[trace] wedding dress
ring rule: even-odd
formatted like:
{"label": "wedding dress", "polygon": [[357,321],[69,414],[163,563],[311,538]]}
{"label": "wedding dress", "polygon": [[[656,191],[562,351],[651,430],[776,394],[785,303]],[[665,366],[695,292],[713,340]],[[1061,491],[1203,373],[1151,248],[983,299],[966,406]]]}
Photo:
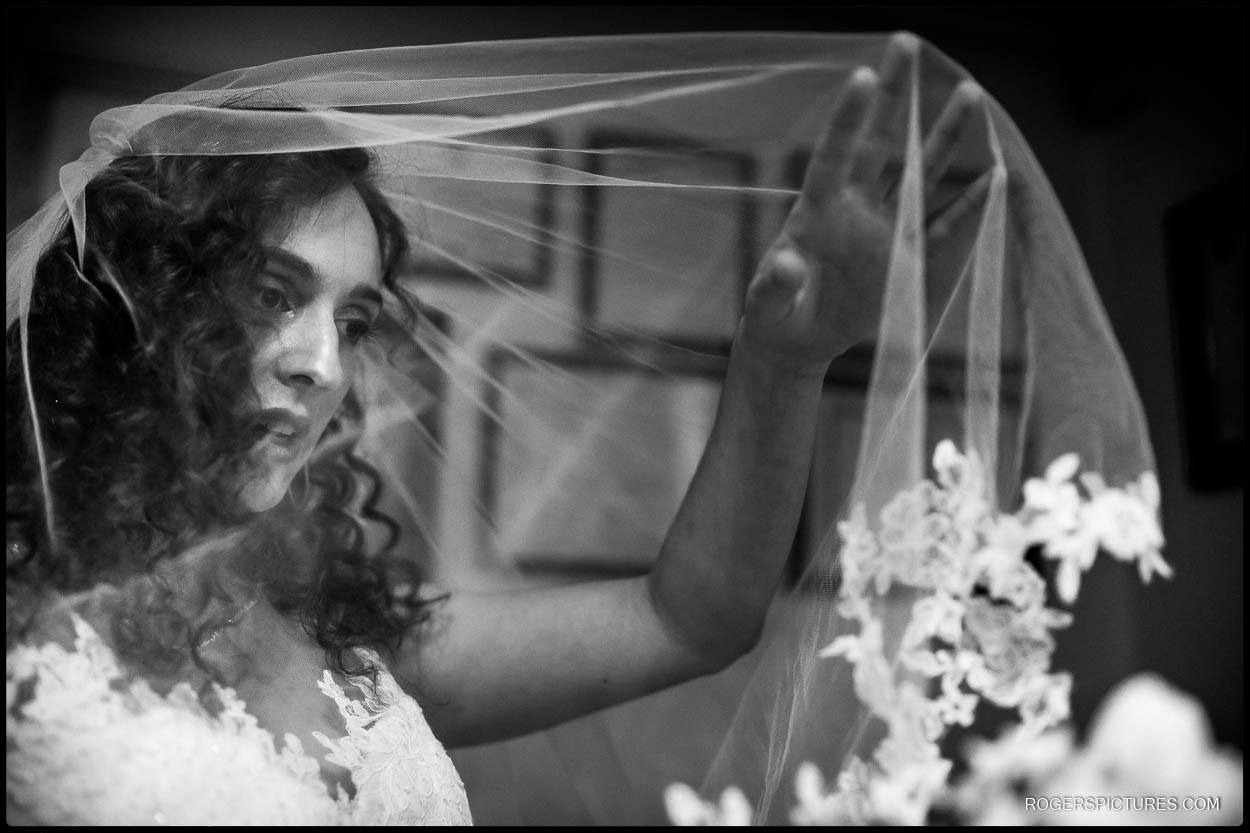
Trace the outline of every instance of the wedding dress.
{"label": "wedding dress", "polygon": [[355,795],[329,795],[316,759],[289,733],[278,745],[231,689],[213,686],[217,706],[210,711],[186,682],[161,696],[144,679],[128,679],[111,648],[83,618],[71,613],[74,631],[72,651],[53,641],[41,646],[21,645],[7,655],[6,672],[9,750],[6,769],[10,822],[24,815],[45,824],[137,825],[234,824],[311,825],[464,825],[472,823],[464,786],[444,748],[431,731],[417,702],[403,691],[375,655],[367,657],[380,668],[376,685],[354,684],[364,699],[357,702],[325,671],[317,687],[335,705],[347,728],[338,740],[315,734],[328,752],[327,760],[350,771]]}

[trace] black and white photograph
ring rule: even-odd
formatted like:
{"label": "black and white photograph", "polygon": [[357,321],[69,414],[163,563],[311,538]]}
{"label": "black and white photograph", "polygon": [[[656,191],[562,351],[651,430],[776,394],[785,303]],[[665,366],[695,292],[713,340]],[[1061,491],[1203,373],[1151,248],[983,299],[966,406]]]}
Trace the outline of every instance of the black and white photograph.
{"label": "black and white photograph", "polygon": [[1240,825],[1243,820],[1244,379],[1246,12],[1240,3],[912,4],[675,5],[6,6],[6,824],[17,826],[106,825]]}

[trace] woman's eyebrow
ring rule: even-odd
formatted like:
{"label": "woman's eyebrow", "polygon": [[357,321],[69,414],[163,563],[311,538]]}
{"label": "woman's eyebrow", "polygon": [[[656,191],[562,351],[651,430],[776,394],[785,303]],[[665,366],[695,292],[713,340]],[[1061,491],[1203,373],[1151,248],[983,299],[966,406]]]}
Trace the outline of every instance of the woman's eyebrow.
{"label": "woman's eyebrow", "polygon": [[350,297],[374,303],[380,307],[384,305],[384,300],[380,291],[374,287],[366,284],[360,284],[352,289],[348,294]]}
{"label": "woman's eyebrow", "polygon": [[316,278],[316,272],[313,266],[302,257],[287,250],[267,245],[263,250],[268,262],[275,262],[280,266],[294,273],[300,277],[310,280]]}
{"label": "woman's eyebrow", "polygon": [[[281,248],[266,246],[263,250],[269,262],[274,263],[303,280],[310,281],[316,281],[319,277],[317,271],[310,262],[297,254]],[[348,294],[350,297],[374,303],[381,307],[385,303],[381,293],[376,287],[366,284],[359,284],[351,289]]]}

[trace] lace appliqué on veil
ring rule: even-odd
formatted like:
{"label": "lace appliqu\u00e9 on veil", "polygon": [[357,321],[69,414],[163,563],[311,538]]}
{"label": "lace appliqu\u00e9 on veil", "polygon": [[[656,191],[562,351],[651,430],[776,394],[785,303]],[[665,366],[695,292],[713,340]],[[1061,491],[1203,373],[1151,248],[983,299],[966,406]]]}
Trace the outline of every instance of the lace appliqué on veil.
{"label": "lace appliqu\u00e9 on veil", "polygon": [[357,786],[356,797],[331,799],[320,776],[320,766],[294,735],[286,734],[281,750],[230,688],[214,687],[223,711],[210,715],[187,683],[178,684],[166,695],[157,694],[144,680],[128,681],[108,644],[82,619],[74,614],[75,650],[52,643],[38,647],[18,646],[6,656],[6,784],[9,806],[44,824],[254,824],[303,825],[471,822],[463,785],[441,745],[430,731],[416,702],[407,697],[383,668],[377,690],[362,703],[351,702],[330,680],[320,686],[340,706],[350,734],[339,742],[318,738],[338,754],[334,760],[348,767]]}
{"label": "lace appliqu\u00e9 on veil", "polygon": [[[1070,623],[1071,614],[1047,606],[1047,582],[1026,557],[1036,547],[1042,558],[1058,562],[1055,593],[1067,604],[1076,599],[1082,574],[1089,570],[1100,552],[1137,565],[1142,581],[1173,572],[1160,553],[1164,540],[1157,519],[1160,495],[1156,476],[1148,470],[1121,488],[1109,488],[1099,473],[1079,473],[1080,459],[1070,452],[1054,460],[1043,476],[1025,481],[1023,506],[1014,513],[999,512],[986,497],[985,466],[973,449],[962,454],[951,440],[942,440],[932,456],[936,481],[925,479],[896,493],[874,519],[860,502],[837,527],[842,543],[836,613],[857,625],[859,631],[840,635],[816,653],[823,659],[843,659],[852,666],[855,693],[868,712],[888,730],[869,758],[851,757],[831,782],[811,763],[800,764],[793,780],[797,799],[790,821],[799,825],[924,824],[933,803],[943,799],[953,764],[939,746],[949,726],[971,726],[981,699],[1018,712],[1021,737],[1036,738],[1068,718],[1071,674],[1049,670],[1055,643],[1051,632]],[[737,787],[728,788],[717,803],[705,800],[684,784],[673,784],[664,794],[669,815],[676,824],[746,825],[752,823],[752,804]],[[887,649],[884,618],[899,599],[909,599],[910,611],[898,645]],[[912,595],[889,597],[896,584]]]}

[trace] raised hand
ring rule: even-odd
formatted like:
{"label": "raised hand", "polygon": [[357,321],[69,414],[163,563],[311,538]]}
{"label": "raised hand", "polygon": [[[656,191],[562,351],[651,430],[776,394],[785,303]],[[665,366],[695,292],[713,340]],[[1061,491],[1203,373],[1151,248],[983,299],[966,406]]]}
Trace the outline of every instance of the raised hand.
{"label": "raised hand", "polygon": [[[764,257],[749,288],[739,338],[750,352],[805,373],[823,373],[831,360],[871,333],[877,324],[893,241],[896,187],[884,174],[890,149],[898,145],[898,133],[906,129],[907,119],[899,117],[909,102],[913,66],[920,46],[916,37],[900,33],[889,42],[879,73],[866,66],[855,70],[834,107],[829,124],[815,147],[798,197],[778,237]],[[929,196],[935,191],[983,98],[979,87],[967,81],[955,89],[923,145],[924,178]],[[944,234],[984,196],[989,177],[982,177],[928,223],[927,234]]]}

